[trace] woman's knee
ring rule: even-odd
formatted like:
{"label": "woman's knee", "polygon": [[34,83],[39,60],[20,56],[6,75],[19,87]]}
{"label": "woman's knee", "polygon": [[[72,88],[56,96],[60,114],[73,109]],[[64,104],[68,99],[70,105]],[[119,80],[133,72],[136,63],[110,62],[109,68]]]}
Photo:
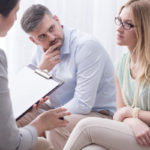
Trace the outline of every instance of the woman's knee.
{"label": "woman's knee", "polygon": [[92,126],[96,124],[99,124],[99,122],[103,122],[104,120],[104,118],[92,117],[87,117],[89,118],[85,118],[80,121],[79,122],[76,127],[81,128],[87,128]]}

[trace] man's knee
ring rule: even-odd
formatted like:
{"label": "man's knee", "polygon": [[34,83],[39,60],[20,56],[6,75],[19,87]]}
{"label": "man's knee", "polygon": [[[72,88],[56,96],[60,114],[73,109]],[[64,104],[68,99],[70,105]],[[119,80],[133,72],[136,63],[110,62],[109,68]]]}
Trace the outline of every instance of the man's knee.
{"label": "man's knee", "polygon": [[[49,131],[51,135],[52,133],[53,135],[57,134],[61,136],[68,137],[74,128],[78,123],[80,121],[81,123],[79,123],[79,126],[83,126],[84,127],[91,123],[91,119],[89,119],[95,115],[92,114],[91,116],[85,115],[73,114],[70,116],[66,116],[65,119],[69,121],[69,125],[68,123],[67,127],[61,128],[57,128],[51,131]],[[83,122],[82,124],[82,119],[83,120],[86,120],[84,121]]]}
{"label": "man's knee", "polygon": [[56,137],[64,138],[67,139],[72,131],[73,129],[79,121],[86,117],[85,115],[81,115],[73,114],[73,115],[65,117],[65,119],[69,121],[69,125],[68,123],[67,127],[59,128],[54,129],[50,131],[48,131],[46,135],[51,137],[53,139]]}
{"label": "man's knee", "polygon": [[48,141],[44,138],[43,137],[39,137],[37,143],[31,150],[52,150],[50,145]]}

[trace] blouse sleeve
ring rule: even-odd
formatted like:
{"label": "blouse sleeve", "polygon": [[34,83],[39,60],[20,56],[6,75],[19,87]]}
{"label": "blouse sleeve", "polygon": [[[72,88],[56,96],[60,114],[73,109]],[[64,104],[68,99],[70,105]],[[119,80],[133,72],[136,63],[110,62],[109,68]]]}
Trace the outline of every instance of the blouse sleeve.
{"label": "blouse sleeve", "polygon": [[36,144],[37,140],[37,133],[36,129],[32,126],[28,126],[19,129],[16,124],[16,122],[13,115],[12,106],[10,98],[8,86],[7,69],[7,62],[6,57],[3,51],[1,49],[0,51],[0,149],[3,150],[25,150],[29,149],[34,145]]}

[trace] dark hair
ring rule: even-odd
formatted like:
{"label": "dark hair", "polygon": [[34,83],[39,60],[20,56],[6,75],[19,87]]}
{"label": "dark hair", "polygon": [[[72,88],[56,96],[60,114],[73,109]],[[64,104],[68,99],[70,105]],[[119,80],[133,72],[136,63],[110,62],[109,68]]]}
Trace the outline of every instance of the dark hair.
{"label": "dark hair", "polygon": [[16,5],[19,0],[0,0],[0,14],[5,17],[7,17],[12,10]]}
{"label": "dark hair", "polygon": [[41,22],[45,15],[46,14],[47,14],[52,17],[52,14],[48,8],[40,4],[35,4],[37,5],[33,5],[26,10],[22,17],[21,21],[21,25],[23,29],[26,33],[30,33],[31,32],[38,27],[38,26]]}

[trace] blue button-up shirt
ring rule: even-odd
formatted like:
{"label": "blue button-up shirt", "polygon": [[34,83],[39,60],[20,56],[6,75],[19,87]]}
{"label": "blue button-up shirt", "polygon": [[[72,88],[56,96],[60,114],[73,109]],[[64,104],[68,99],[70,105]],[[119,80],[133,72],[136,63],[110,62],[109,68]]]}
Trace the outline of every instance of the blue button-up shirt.
{"label": "blue button-up shirt", "polygon": [[[64,34],[64,41],[63,45],[60,50],[60,56],[61,60],[60,63],[55,66],[51,71],[56,77],[64,81],[64,84],[52,93],[50,97],[52,105],[55,107],[62,106],[66,107],[70,112],[77,114],[87,114],[92,111],[96,111],[97,112],[103,110],[108,110],[112,114],[116,111],[115,95],[114,72],[112,63],[107,53],[98,41],[90,35],[83,33],[78,30],[74,29],[69,29],[63,26]],[[39,46],[34,57],[32,63],[37,66],[41,58],[43,52],[41,47]]]}

